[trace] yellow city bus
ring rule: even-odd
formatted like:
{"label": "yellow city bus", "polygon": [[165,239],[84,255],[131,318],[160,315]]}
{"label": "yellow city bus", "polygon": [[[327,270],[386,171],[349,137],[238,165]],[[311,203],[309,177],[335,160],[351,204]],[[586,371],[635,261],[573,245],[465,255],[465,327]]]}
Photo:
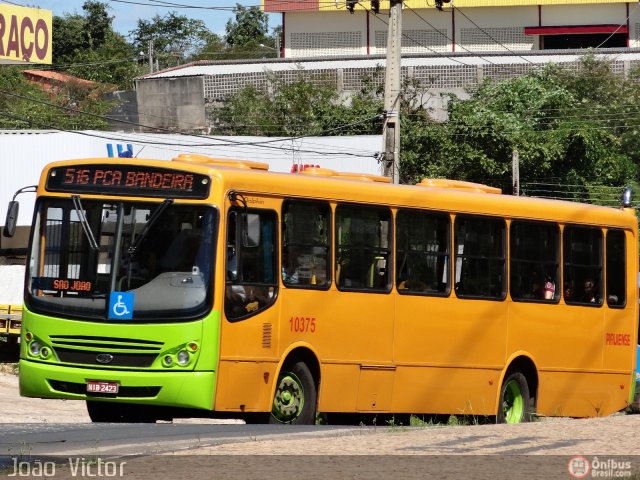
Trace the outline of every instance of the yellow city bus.
{"label": "yellow city bus", "polygon": [[20,359],[20,389],[22,396],[84,400],[93,421],[153,421],[201,411],[212,417],[239,417],[251,422],[313,424],[318,413],[407,414],[459,414],[496,416],[498,422],[522,422],[534,415],[583,417],[604,416],[623,409],[633,400],[638,318],[638,264],[637,221],[629,201],[617,208],[503,195],[495,188],[464,182],[427,179],[417,185],[392,185],[383,177],[309,168],[294,174],[268,172],[268,164],[182,155],[171,162],[133,159],[87,159],[52,163],[44,169],[38,187],[27,273]]}

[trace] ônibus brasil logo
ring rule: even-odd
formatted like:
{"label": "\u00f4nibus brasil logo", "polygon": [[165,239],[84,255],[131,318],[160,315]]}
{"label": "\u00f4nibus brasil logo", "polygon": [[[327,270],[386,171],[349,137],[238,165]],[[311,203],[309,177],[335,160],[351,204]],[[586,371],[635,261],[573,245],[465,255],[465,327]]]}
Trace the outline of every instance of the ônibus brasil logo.
{"label": "\u00f4nibus brasil logo", "polygon": [[588,459],[582,456],[575,456],[570,459],[568,465],[568,471],[572,477],[580,479],[585,478],[589,473],[591,469],[590,463]]}

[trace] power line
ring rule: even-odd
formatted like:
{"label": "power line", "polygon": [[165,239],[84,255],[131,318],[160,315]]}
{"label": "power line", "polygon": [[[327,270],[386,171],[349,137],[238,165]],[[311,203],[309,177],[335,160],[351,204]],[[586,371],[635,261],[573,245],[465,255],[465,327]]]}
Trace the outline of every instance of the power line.
{"label": "power line", "polygon": [[[90,133],[86,131],[78,130],[72,130],[54,126],[43,121],[28,118],[17,114],[4,111],[0,111],[0,116],[24,122],[27,126],[35,124],[45,128],[69,133],[115,141],[131,141],[130,138],[107,133],[101,134],[96,132]],[[235,145],[246,146],[252,145],[256,147],[277,150],[290,150],[281,146],[263,145],[262,142],[234,142],[229,140],[217,138],[216,140],[227,142],[225,143],[186,143],[172,142],[148,141],[141,139],[136,139],[135,143],[157,146],[211,147]],[[298,152],[303,153],[315,154],[321,156],[344,156],[364,158],[377,158],[376,153],[364,155],[356,154],[348,152],[342,152],[321,151],[305,149],[299,149]],[[293,138],[281,138],[275,141],[289,141]],[[292,137],[300,139],[306,137]],[[193,135],[200,138],[202,136]]]}
{"label": "power line", "polygon": [[[8,96],[46,105],[56,108],[62,109],[67,111],[105,120],[109,120],[167,133],[183,135],[185,133],[161,127],[156,127],[125,120],[112,118],[108,116],[88,112],[70,107],[60,105],[31,97],[8,92],[0,89],[0,93]],[[347,125],[335,127],[325,131],[319,132],[313,135],[300,135],[288,138],[303,138],[313,136],[320,136],[337,131],[368,122],[376,118],[381,118],[380,114],[372,116]],[[267,140],[259,142],[249,142],[245,143],[225,139],[226,143],[244,145],[261,145],[276,142],[279,140]],[[208,139],[209,137],[195,134],[191,136]]]}

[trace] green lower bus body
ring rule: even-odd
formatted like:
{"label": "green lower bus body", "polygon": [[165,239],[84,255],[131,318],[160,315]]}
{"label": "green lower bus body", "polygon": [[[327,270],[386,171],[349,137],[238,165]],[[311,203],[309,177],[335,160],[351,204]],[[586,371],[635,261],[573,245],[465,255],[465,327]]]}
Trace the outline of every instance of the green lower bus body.
{"label": "green lower bus body", "polygon": [[[116,396],[118,403],[152,404],[152,405],[213,410],[213,389],[215,378],[215,372],[178,372],[170,374],[163,372],[96,371],[91,369],[75,368],[46,365],[22,359],[19,364],[20,374],[20,395],[27,397],[91,400],[109,400],[109,396],[91,396],[84,393],[71,393],[80,392],[86,388],[87,380],[115,381],[119,382],[121,391],[131,390],[157,392],[154,396],[138,396],[132,397]],[[57,390],[54,386],[65,390]]]}
{"label": "green lower bus body", "polygon": [[[145,324],[102,323],[63,319],[36,314],[25,309],[22,333],[19,369],[20,394],[26,397],[88,400],[100,400],[124,403],[209,410],[213,410],[218,363],[220,312],[214,311],[203,319],[188,322]],[[122,353],[135,363],[138,355],[151,364],[143,367],[97,365],[96,357],[103,354],[117,358]],[[117,383],[119,390],[117,394],[87,393],[88,381]],[[194,344],[198,345],[196,351],[188,351],[189,361],[184,367],[176,361],[177,353]],[[35,355],[29,346],[38,341],[40,355]],[[41,354],[44,348],[48,355]],[[168,365],[167,356],[172,359]]]}

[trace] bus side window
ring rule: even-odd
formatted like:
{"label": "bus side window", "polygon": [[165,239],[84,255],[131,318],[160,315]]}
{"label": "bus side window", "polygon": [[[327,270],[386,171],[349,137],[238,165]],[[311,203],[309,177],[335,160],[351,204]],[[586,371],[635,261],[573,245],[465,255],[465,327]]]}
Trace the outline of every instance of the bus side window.
{"label": "bus side window", "polygon": [[449,215],[445,214],[410,210],[399,210],[396,219],[396,282],[397,288],[400,293],[439,295],[449,293],[450,220]]}
{"label": "bus side window", "polygon": [[510,226],[510,287],[511,297],[515,300],[556,302],[560,297],[559,275],[560,241],[560,234],[558,225],[554,223],[514,220]]}
{"label": "bus side window", "polygon": [[336,233],[335,237],[336,247],[336,275],[338,288],[346,290],[363,290],[383,292],[388,292],[390,288],[391,272],[391,214],[390,209],[357,205],[338,205],[336,209]]}
{"label": "bus side window", "polygon": [[331,212],[328,202],[316,202],[288,200],[283,203],[282,216],[282,265],[281,272],[283,284],[288,287],[325,288],[330,284],[330,261],[331,257],[330,246],[330,238]]}
{"label": "bus side window", "polygon": [[626,248],[625,235],[624,231],[616,229],[609,229],[606,236],[606,286],[607,302],[610,307],[623,307],[626,303]]}
{"label": "bus side window", "polygon": [[570,298],[564,301],[569,304],[597,306],[602,305],[603,287],[603,258],[602,251],[603,237],[601,228],[566,225],[563,232],[564,282],[573,286],[573,292]]}
{"label": "bus side window", "polygon": [[[225,289],[224,308],[227,318],[231,320],[246,318],[269,307],[275,301],[277,285],[277,218],[275,212],[268,210],[244,209],[233,209],[229,212],[227,226],[227,255],[225,268],[227,273]],[[245,230],[251,227],[251,233]]]}
{"label": "bus side window", "polygon": [[488,217],[458,215],[455,222],[455,270],[456,294],[461,297],[503,299],[506,292],[505,269],[506,265],[505,258],[506,247],[505,242],[505,223],[503,219]]}

